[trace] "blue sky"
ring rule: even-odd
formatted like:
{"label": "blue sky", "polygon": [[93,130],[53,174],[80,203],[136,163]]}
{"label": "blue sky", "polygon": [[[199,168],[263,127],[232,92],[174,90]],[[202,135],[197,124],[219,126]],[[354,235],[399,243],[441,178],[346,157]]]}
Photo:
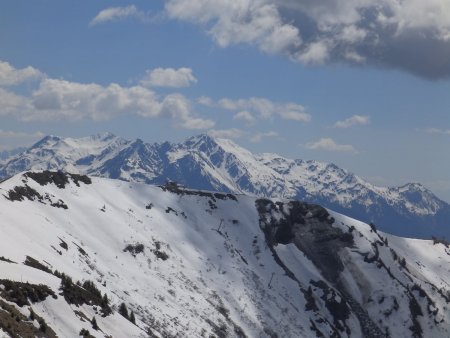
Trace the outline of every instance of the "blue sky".
{"label": "blue sky", "polygon": [[396,185],[414,181],[421,182],[450,202],[450,160],[448,149],[450,138],[450,5],[447,0],[417,1],[382,0],[377,2],[365,0],[254,0],[89,1],[15,0],[0,2],[0,150],[30,144],[46,134],[78,137],[106,130],[130,139],[139,137],[147,141],[179,141],[191,135],[207,132],[213,135],[232,138],[239,144],[255,152],[275,152],[291,158],[316,159],[335,163],[377,184]]}

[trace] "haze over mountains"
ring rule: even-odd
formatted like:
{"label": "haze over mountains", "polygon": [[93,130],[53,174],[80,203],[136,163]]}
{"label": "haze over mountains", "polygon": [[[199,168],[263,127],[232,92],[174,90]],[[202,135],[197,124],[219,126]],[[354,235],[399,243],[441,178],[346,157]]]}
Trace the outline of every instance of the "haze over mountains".
{"label": "haze over mountains", "polygon": [[285,158],[276,154],[253,154],[230,140],[215,138],[205,135],[192,137],[180,143],[145,143],[139,139],[132,141],[126,140],[109,133],[78,139],[47,136],[28,149],[1,162],[0,169],[0,178],[6,178],[26,170],[46,169],[61,170],[103,177],[153,184],[163,184],[168,180],[175,181],[189,188],[246,194],[254,196],[295,199],[317,203],[334,210],[366,222],[373,222],[381,229],[390,233],[410,237],[429,238],[433,236],[450,238],[450,205],[438,198],[429,190],[417,183],[407,184],[400,187],[378,187],[335,165],[311,160],[294,160]]}
{"label": "haze over mountains", "polygon": [[[26,172],[0,183],[0,217],[3,221],[0,239],[0,337],[76,337],[81,333],[86,337],[273,337],[372,337],[449,337],[450,314],[447,309],[450,298],[449,272],[450,252],[446,245],[423,240],[405,239],[385,234],[368,225],[318,206],[296,201],[261,199],[254,197],[183,189],[173,184],[157,186],[54,172]],[[122,303],[136,316],[135,324],[118,314]]]}

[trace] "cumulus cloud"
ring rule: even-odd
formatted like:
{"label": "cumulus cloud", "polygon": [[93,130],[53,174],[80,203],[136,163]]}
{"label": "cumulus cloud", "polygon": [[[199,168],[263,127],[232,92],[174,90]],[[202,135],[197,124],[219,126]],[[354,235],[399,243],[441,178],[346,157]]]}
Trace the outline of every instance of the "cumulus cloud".
{"label": "cumulus cloud", "polygon": [[151,70],[147,70],[145,77],[141,80],[141,84],[145,86],[152,87],[169,87],[176,88],[187,87],[198,82],[193,73],[192,69],[184,67],[178,69],[170,68],[158,68]]}
{"label": "cumulus cloud", "polygon": [[92,26],[110,21],[118,21],[123,20],[127,18],[134,18],[138,19],[142,21],[146,21],[148,19],[148,15],[142,11],[138,10],[135,5],[130,5],[125,7],[111,7],[100,11],[90,22],[90,26]]}
{"label": "cumulus cloud", "polygon": [[356,149],[351,145],[344,144],[340,144],[336,143],[333,139],[329,138],[321,138],[320,140],[306,144],[306,148],[310,149],[311,150],[322,150],[336,152],[342,152],[357,153]]}
{"label": "cumulus cloud", "polygon": [[197,101],[198,103],[205,106],[210,107],[214,106],[214,100],[209,97],[205,96],[202,96],[197,99]]}
{"label": "cumulus cloud", "polygon": [[219,46],[224,47],[240,43],[248,43],[256,45],[262,50],[269,53],[276,53],[283,52],[291,48],[301,46],[301,39],[299,33],[298,28],[288,23],[283,22],[276,4],[267,1],[255,0],[221,0],[217,1],[201,0],[194,1],[186,0],[170,0],[166,2],[166,11],[169,17],[203,24],[207,29],[209,34]]}
{"label": "cumulus cloud", "polygon": [[4,89],[0,88],[0,100],[1,104],[0,109],[0,116],[4,116],[13,115],[18,116],[19,114],[23,114],[28,111],[31,105],[29,98],[14,93]]}
{"label": "cumulus cloud", "polygon": [[250,124],[254,123],[256,119],[255,118],[250,112],[246,111],[240,111],[234,115],[233,119],[236,120],[240,120],[245,121]]}
{"label": "cumulus cloud", "polygon": [[250,138],[250,141],[253,143],[257,143],[261,142],[264,138],[271,138],[278,137],[279,134],[277,132],[273,131],[268,131],[270,132],[257,133]]}
{"label": "cumulus cloud", "polygon": [[235,128],[231,128],[229,129],[215,130],[215,129],[208,131],[208,135],[219,138],[235,139],[240,138],[244,135],[245,135],[245,132],[239,129]]}
{"label": "cumulus cloud", "polygon": [[293,103],[289,103],[278,107],[276,112],[284,119],[288,120],[292,120],[302,122],[310,122],[311,120],[311,115],[310,115],[305,112],[305,108],[301,105]]}
{"label": "cumulus cloud", "polygon": [[113,83],[106,87],[96,84],[85,84],[53,79],[45,79],[32,95],[33,114],[24,117],[24,120],[58,119],[75,120],[86,118],[90,118],[94,120],[106,120],[119,115],[132,114],[148,118],[166,117],[174,120],[177,126],[190,129],[199,129],[210,128],[214,125],[212,121],[194,117],[191,112],[189,100],[180,94],[171,94],[161,98],[153,91],[141,86],[125,87]]}
{"label": "cumulus cloud", "polygon": [[313,63],[344,63],[365,66],[400,69],[422,77],[432,79],[450,77],[450,4],[448,0],[383,0],[377,1],[365,0],[221,0],[213,2],[206,0],[166,0],[165,10],[168,17],[201,25],[218,45],[222,47],[243,43],[255,45],[264,52],[287,55],[292,60],[308,64]]}
{"label": "cumulus cloud", "polygon": [[12,66],[8,62],[0,61],[0,86],[8,86],[17,85],[26,81],[42,78],[44,74],[38,70],[30,66],[21,69],[17,69]]}
{"label": "cumulus cloud", "polygon": [[0,116],[12,116],[22,121],[53,121],[57,120],[74,121],[84,119],[89,119],[97,121],[107,120],[122,115],[135,115],[147,118],[166,118],[172,120],[176,127],[191,129],[209,129],[214,126],[214,122],[197,116],[193,113],[190,100],[180,94],[174,93],[162,96],[150,89],[139,85],[126,87],[113,83],[107,86],[91,83],[86,84],[68,81],[60,79],[43,78],[30,95],[26,96],[18,94],[0,87]]}
{"label": "cumulus cloud", "polygon": [[265,98],[256,97],[252,97],[248,99],[241,99],[235,100],[224,98],[218,101],[217,105],[224,109],[237,112],[238,118],[244,119],[246,117],[251,119],[251,112],[256,113],[260,118],[267,119],[271,117],[275,114],[279,116],[283,119],[305,122],[309,122],[311,119],[311,115],[307,113],[305,108],[301,105],[294,103],[277,103]]}
{"label": "cumulus cloud", "polygon": [[353,115],[353,116],[344,120],[338,121],[334,124],[335,129],[336,128],[348,128],[357,125],[366,125],[370,123],[370,117],[366,115]]}

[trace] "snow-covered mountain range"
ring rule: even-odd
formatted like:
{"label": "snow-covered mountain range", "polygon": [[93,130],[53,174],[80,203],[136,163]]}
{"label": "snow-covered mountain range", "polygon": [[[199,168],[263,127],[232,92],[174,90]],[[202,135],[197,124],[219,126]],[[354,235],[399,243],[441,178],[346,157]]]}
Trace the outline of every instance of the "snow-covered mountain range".
{"label": "snow-covered mountain range", "polygon": [[450,238],[450,206],[420,184],[409,184],[399,187],[378,187],[349,172],[334,165],[311,160],[291,160],[275,154],[253,154],[229,140],[213,138],[207,135],[192,137],[181,143],[163,143],[149,144],[139,140],[129,141],[107,133],[79,139],[47,136],[27,150],[9,158],[0,165],[0,178],[6,178],[25,170],[48,169],[59,169],[96,176],[153,184],[162,184],[169,180],[176,181],[190,188],[247,194],[255,196],[289,198],[317,203],[360,220],[374,223],[380,228],[390,233],[410,237],[429,238],[433,236]]}
{"label": "snow-covered mountain range", "polygon": [[406,239],[385,234],[368,225],[315,205],[284,199],[261,199],[249,196],[188,190],[173,184],[158,186],[55,172],[26,172],[0,183],[0,337],[152,337],[417,337],[450,337],[450,288],[449,279],[450,249],[446,244],[425,240]]}

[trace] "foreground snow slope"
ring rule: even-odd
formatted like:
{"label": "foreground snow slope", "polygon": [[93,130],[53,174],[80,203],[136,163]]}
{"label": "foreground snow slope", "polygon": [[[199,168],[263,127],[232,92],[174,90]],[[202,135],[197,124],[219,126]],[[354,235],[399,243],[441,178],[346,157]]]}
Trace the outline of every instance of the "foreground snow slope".
{"label": "foreground snow slope", "polygon": [[[360,337],[449,337],[450,314],[447,308],[450,297],[449,273],[450,251],[444,244],[400,238],[384,234],[365,224],[317,206],[286,200],[273,200],[181,189],[174,185],[156,186],[53,172],[20,174],[0,184],[0,329],[0,336],[13,336],[11,327],[2,315],[18,311],[25,317],[16,316],[23,331],[27,324],[39,327],[38,320],[29,321],[30,309],[50,327],[42,336],[75,337],[85,328],[95,337]],[[103,306],[89,300],[74,305],[63,285],[60,272],[81,283],[76,292],[86,292],[85,281],[92,281],[101,294],[108,297],[112,313],[105,316]],[[56,295],[34,301],[20,307],[6,280],[16,281],[15,287],[23,291],[28,285],[45,284]],[[136,326],[117,312],[121,302],[136,315]],[[90,320],[95,316],[99,330],[95,330]]]}

